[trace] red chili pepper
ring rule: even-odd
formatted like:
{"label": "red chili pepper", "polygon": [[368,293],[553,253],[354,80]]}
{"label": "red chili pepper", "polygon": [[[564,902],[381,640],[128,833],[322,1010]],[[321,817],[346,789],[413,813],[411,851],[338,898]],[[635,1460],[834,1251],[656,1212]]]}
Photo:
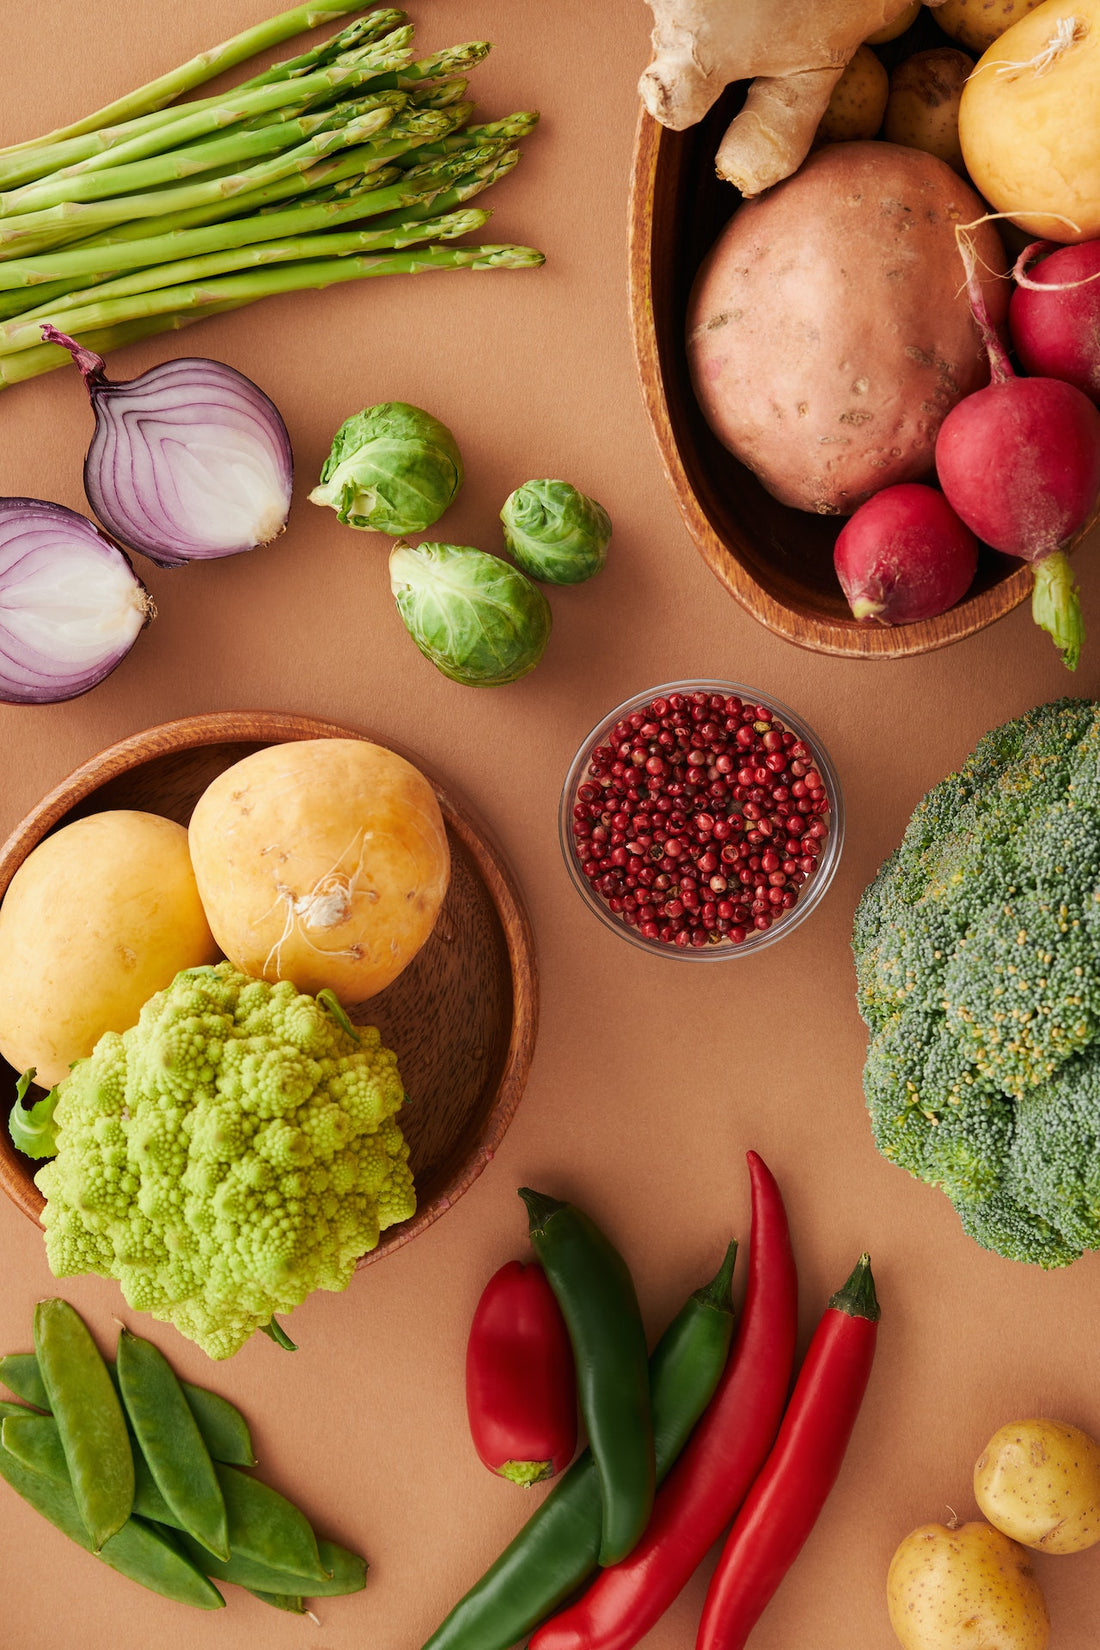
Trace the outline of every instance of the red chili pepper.
{"label": "red chili pepper", "polygon": [[467,1348],[466,1391],[470,1431],[479,1457],[493,1472],[528,1486],[563,1470],[572,1459],[577,1444],[577,1397],[573,1349],[561,1310],[542,1267],[512,1260],[489,1279],[474,1314]]}
{"label": "red chili pepper", "polygon": [[796,1275],[786,1215],[777,1184],[759,1155],[749,1152],[752,1216],[746,1297],[736,1345],[716,1392],[657,1497],[645,1535],[624,1561],[604,1570],[580,1600],[542,1625],[531,1638],[529,1650],[630,1650],[651,1628],[676,1597],[732,1517],[767,1456],[777,1430],[789,1390],[797,1334]]}
{"label": "red chili pepper", "polygon": [[813,1336],[773,1448],[740,1511],[725,1544],[706,1596],[695,1650],[740,1650],[810,1533],[840,1469],[871,1370],[877,1334],[878,1307],[868,1256],[864,1253],[844,1287],[832,1297]]}

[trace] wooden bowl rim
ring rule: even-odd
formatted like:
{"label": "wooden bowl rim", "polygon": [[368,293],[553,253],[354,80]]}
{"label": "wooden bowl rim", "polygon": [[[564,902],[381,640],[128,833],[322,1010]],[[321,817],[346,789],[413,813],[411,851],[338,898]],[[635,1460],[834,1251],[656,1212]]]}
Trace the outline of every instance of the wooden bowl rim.
{"label": "wooden bowl rim", "polygon": [[680,135],[663,127],[642,107],[636,129],[629,196],[628,273],[632,339],[645,408],[669,485],[698,551],[726,589],[757,620],[795,645],[827,654],[876,659],[904,657],[935,650],[966,638],[1013,610],[1029,595],[1034,581],[1029,566],[1022,565],[979,594],[964,600],[938,618],[895,627],[861,625],[855,620],[832,622],[797,613],[768,593],[736,558],[695,495],[684,464],[670,417],[653,304],[652,261],[655,192],[658,169],[666,150]]}
{"label": "wooden bowl rim", "polygon": [[[356,738],[378,743],[413,762],[434,787],[446,824],[471,855],[488,890],[504,931],[510,967],[513,1003],[511,1027],[502,1072],[492,1104],[468,1159],[428,1204],[418,1208],[410,1220],[383,1233],[377,1246],[358,1261],[361,1268],[400,1248],[433,1224],[472,1184],[496,1152],[518,1106],[530,1069],[538,1023],[538,976],[533,930],[517,881],[489,831],[465,801],[461,801],[437,780],[419,757],[373,731],[300,715],[266,711],[210,712],[170,721],[128,736],[83,762],[39,801],[0,846],[0,899],[26,856],[66,814],[109,781],[169,752],[231,742],[277,743],[313,738]],[[0,1187],[36,1225],[45,1201],[7,1135],[6,1108],[0,1122]]]}

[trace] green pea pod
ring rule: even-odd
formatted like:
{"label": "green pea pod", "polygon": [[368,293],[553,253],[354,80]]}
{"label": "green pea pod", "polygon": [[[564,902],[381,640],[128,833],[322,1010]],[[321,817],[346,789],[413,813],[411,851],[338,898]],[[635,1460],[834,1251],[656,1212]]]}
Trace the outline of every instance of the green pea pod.
{"label": "green pea pod", "polygon": [[[553,1487],[511,1543],[430,1637],[422,1650],[507,1650],[523,1639],[598,1569],[602,1516],[600,1483],[591,1451],[586,1449]],[[729,1252],[713,1282],[693,1293],[662,1336],[648,1361],[658,1484],[666,1476],[714,1392],[728,1357],[734,1322],[730,1291],[733,1257]]]}
{"label": "green pea pod", "polygon": [[297,1614],[306,1614],[306,1608],[304,1598],[300,1596],[275,1594],[254,1588],[248,1588],[247,1591],[264,1603],[281,1610]]}
{"label": "green pea pod", "polygon": [[52,1483],[68,1486],[70,1481],[64,1452],[56,1422],[52,1416],[34,1414],[24,1410],[22,1414],[4,1416],[0,1421],[0,1443],[22,1466],[41,1475]]}
{"label": "green pea pod", "polygon": [[[211,1457],[216,1461],[248,1467],[256,1465],[248,1424],[238,1410],[219,1394],[182,1380],[181,1386]],[[39,1371],[37,1357],[33,1352],[0,1356],[0,1382],[26,1402],[42,1410],[49,1410],[49,1400]],[[109,1373],[115,1366],[108,1362]]]}
{"label": "green pea pod", "polygon": [[158,1488],[184,1529],[219,1558],[228,1558],[228,1533],[225,1500],[212,1462],[190,1407],[175,1375],[160,1349],[123,1328],[119,1337],[116,1364],[120,1392],[133,1434]]}
{"label": "green pea pod", "polygon": [[268,1485],[231,1466],[217,1464],[215,1469],[223,1494],[227,1513],[230,1552],[299,1577],[309,1577],[315,1584],[328,1579],[328,1573],[319,1553],[317,1539],[308,1520],[300,1509]]}
{"label": "green pea pod", "polygon": [[210,1576],[217,1580],[256,1590],[287,1596],[318,1597],[345,1595],[361,1590],[365,1584],[367,1564],[364,1558],[336,1544],[323,1539],[318,1540],[319,1554],[329,1573],[323,1581],[276,1567],[245,1556],[234,1548],[231,1535],[231,1557],[226,1563],[215,1559],[190,1537],[181,1534],[180,1543],[191,1558]]}
{"label": "green pea pod", "polygon": [[651,1513],[655,1489],[655,1462],[646,1339],[634,1284],[624,1259],[590,1218],[574,1206],[521,1187],[520,1194],[528,1210],[530,1238],[563,1313],[574,1351],[580,1404],[601,1488],[603,1511],[599,1563],[605,1566],[622,1560],[640,1537]]}
{"label": "green pea pod", "polygon": [[182,1380],[181,1386],[211,1456],[215,1461],[249,1467],[257,1465],[247,1423],[236,1407],[219,1394]]}
{"label": "green pea pod", "polygon": [[33,1353],[3,1355],[0,1359],[0,1382],[19,1398],[39,1409],[44,1411],[49,1409],[49,1401],[39,1372],[37,1356]]}
{"label": "green pea pod", "polygon": [[132,1509],[134,1485],[133,1459],[125,1418],[108,1369],[83,1321],[69,1302],[55,1298],[37,1303],[34,1316],[34,1339],[39,1369],[63,1445],[75,1503],[96,1551],[127,1522]]}
{"label": "green pea pod", "polygon": [[[165,1532],[132,1517],[113,1535],[107,1538],[96,1556],[113,1569],[162,1596],[203,1609],[223,1608],[225,1600],[198,1566],[191,1563]],[[57,1484],[26,1467],[0,1445],[0,1477],[43,1516],[89,1554],[95,1551],[70,1484]],[[0,1412],[5,1418],[20,1406],[0,1404]]]}

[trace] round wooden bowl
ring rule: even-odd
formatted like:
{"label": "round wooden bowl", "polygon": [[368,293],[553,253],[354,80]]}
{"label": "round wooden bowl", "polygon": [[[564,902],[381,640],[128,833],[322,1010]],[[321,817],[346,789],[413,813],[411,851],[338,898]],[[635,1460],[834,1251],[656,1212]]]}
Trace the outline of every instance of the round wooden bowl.
{"label": "round wooden bowl", "polygon": [[825,653],[879,659],[922,653],[958,641],[1008,613],[1031,593],[1031,569],[1013,559],[985,549],[969,596],[938,618],[896,627],[860,624],[853,619],[833,570],[833,546],[842,521],[802,512],[778,503],[713,436],[696,404],[689,377],[684,340],[688,299],[696,271],[741,198],[715,174],[714,155],[741,93],[732,88],[700,124],[683,132],[669,132],[642,110],[636,137],[630,197],[629,259],[632,332],[645,404],[669,482],[697,549],[728,591],[759,621],[791,642]]}
{"label": "round wooden bowl", "polygon": [[[394,1049],[410,1100],[400,1117],[417,1189],[418,1210],[411,1219],[386,1231],[359,1265],[378,1260],[426,1229],[460,1197],[491,1159],[513,1116],[527,1079],[537,1030],[538,981],[531,927],[517,885],[499,851],[467,806],[437,783],[417,756],[374,733],[296,716],[264,712],[229,712],[182,719],[141,732],[105,750],[80,767],[39,803],[0,848],[0,899],[25,856],[53,829],[81,816],[113,808],[134,808],[161,814],[185,825],[201,792],[223,770],[252,751],[279,742],[330,737],[371,739],[410,759],[432,782],[446,823],[452,869],[448,892],[432,935],[401,975],[356,1016],[379,1027],[386,1045]],[[24,1213],[37,1222],[45,1201],[32,1180],[33,1165],[12,1146],[6,1126],[0,1128],[0,1185]],[[16,1073],[0,1060],[0,1090],[13,1097]]]}

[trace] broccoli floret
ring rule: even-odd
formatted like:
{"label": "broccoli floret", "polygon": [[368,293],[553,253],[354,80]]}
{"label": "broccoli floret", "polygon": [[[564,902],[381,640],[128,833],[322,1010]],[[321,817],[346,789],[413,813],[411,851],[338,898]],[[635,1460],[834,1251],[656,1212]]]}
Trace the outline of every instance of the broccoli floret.
{"label": "broccoli floret", "polygon": [[940,782],[917,807],[901,842],[859,902],[853,932],[858,1004],[871,1032],[863,1082],[875,1140],[884,1155],[950,1195],[969,1234],[1002,1254],[1048,1267],[1067,1264],[1088,1248],[1100,1247],[1100,1171],[1093,1170],[1100,1147],[1100,703],[1063,699],[986,734],[959,772]]}
{"label": "broccoli floret", "polygon": [[415,1196],[406,1143],[394,1118],[405,1098],[395,1056],[372,1026],[352,1031],[322,1003],[284,982],[269,985],[221,965],[185,971],[145,1005],[135,1028],[107,1034],[57,1087],[53,1118],[58,1154],[34,1176],[47,1201],[42,1217],[48,1261],[56,1277],[90,1271],[117,1278],[130,1305],[172,1323],[214,1358],[230,1356],[259,1328],[296,1306],[316,1287],[339,1291],[349,1283],[358,1259],[377,1244],[382,1230],[414,1214]]}

